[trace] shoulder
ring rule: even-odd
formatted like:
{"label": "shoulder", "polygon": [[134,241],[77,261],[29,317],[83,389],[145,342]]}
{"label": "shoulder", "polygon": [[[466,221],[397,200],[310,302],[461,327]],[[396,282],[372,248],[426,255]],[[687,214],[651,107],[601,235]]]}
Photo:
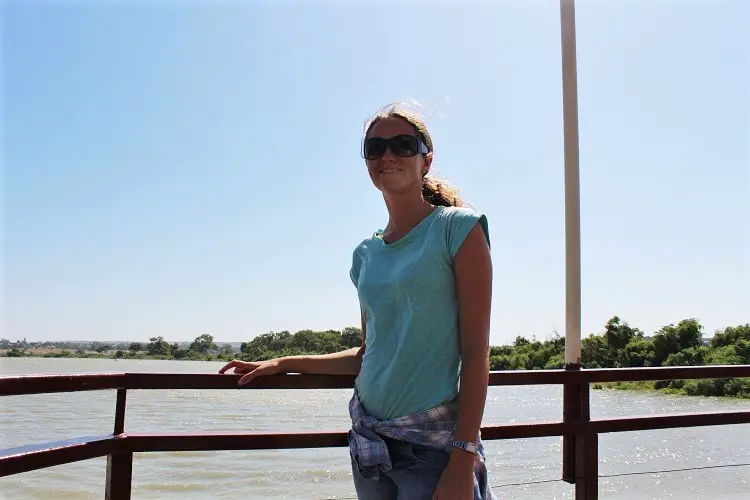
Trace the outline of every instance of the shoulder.
{"label": "shoulder", "polygon": [[480,225],[489,246],[490,240],[488,222],[486,214],[469,207],[446,207],[442,209],[441,218],[445,226],[445,233],[450,255],[454,258],[466,238],[475,226]]}
{"label": "shoulder", "polygon": [[476,223],[478,221],[482,219],[486,219],[486,215],[470,207],[461,206],[459,207],[442,207],[442,217],[448,221],[455,223],[460,223],[463,221]]}
{"label": "shoulder", "polygon": [[360,241],[354,248],[352,252],[352,258],[355,260],[361,259],[364,254],[372,247],[375,235],[373,235]]}
{"label": "shoulder", "polygon": [[356,286],[358,284],[360,269],[365,255],[370,247],[371,247],[374,236],[372,236],[363,240],[357,245],[355,247],[352,252],[352,258],[350,270],[350,277]]}

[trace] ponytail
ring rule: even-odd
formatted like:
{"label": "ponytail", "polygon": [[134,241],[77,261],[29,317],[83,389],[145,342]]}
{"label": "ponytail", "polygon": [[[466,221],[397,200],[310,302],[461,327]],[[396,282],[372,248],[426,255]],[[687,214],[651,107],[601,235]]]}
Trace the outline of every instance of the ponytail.
{"label": "ponytail", "polygon": [[427,175],[423,177],[422,186],[422,194],[424,199],[433,205],[437,206],[454,207],[459,207],[465,205],[458,195],[458,190],[447,182]]}

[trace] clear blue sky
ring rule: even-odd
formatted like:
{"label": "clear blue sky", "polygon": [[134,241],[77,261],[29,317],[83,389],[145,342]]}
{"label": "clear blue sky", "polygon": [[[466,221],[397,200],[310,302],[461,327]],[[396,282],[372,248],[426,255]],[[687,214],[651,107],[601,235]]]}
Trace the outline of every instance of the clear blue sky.
{"label": "clear blue sky", "polygon": [[[3,243],[5,322],[0,336],[11,339],[145,340],[152,335],[184,341],[209,332],[219,341],[243,341],[270,330],[327,329],[359,324],[357,298],[348,276],[353,246],[387,222],[381,196],[371,185],[359,152],[363,120],[389,101],[413,98],[431,107],[437,172],[456,183],[469,203],[489,216],[495,271],[491,343],[504,344],[518,334],[544,336],[564,329],[564,234],[559,12],[557,0],[479,3],[473,7],[327,2],[173,2],[156,2],[5,2],[3,25],[4,226]],[[686,317],[697,317],[708,331],[750,321],[750,1],[602,1],[578,1],[584,335],[599,331],[613,314],[648,332]]]}

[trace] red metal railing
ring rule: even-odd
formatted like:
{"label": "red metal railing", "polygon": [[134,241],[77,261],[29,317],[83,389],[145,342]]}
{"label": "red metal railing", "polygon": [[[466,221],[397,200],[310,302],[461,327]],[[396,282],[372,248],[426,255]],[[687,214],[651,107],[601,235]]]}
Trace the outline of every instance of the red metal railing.
{"label": "red metal railing", "polygon": [[[107,469],[105,497],[110,500],[128,500],[131,496],[133,452],[284,449],[298,448],[342,447],[347,445],[346,432],[274,433],[218,433],[128,434],[124,430],[127,390],[132,389],[237,389],[237,375],[196,374],[106,373],[75,375],[29,375],[0,377],[0,396],[103,390],[117,390],[113,434],[87,437],[0,450],[0,477],[107,455]],[[559,421],[482,427],[483,440],[563,436],[562,479],[575,485],[576,500],[592,500],[598,497],[598,435],[604,433],[686,427],[750,423],[750,411],[690,413],[591,420],[590,416],[589,383],[603,382],[726,378],[750,378],[750,365],[723,366],[529,371],[495,372],[490,374],[489,385],[564,385],[563,419]],[[354,376],[302,375],[292,374],[261,377],[240,389],[328,389],[353,387]]]}

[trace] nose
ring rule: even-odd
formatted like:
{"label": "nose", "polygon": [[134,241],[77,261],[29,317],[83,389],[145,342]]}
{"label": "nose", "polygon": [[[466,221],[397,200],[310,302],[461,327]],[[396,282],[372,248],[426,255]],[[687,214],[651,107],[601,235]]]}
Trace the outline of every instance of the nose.
{"label": "nose", "polygon": [[397,158],[397,156],[393,154],[393,153],[390,148],[391,147],[387,147],[382,157],[381,156],[381,161],[395,162]]}

